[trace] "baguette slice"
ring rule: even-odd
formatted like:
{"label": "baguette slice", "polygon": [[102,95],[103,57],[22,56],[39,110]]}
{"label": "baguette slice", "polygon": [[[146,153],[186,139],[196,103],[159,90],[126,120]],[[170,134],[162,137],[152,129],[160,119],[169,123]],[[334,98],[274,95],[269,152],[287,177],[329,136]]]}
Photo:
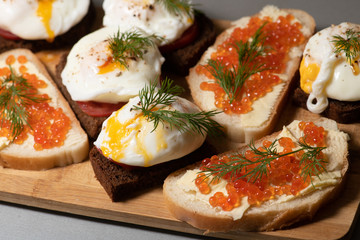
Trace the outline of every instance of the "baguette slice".
{"label": "baguette slice", "polygon": [[[263,202],[259,205],[252,205],[243,211],[241,215],[233,210],[228,212],[213,208],[208,201],[200,200],[195,193],[194,187],[184,187],[184,183],[189,182],[195,185],[193,180],[186,181],[180,180],[188,170],[194,170],[198,173],[200,163],[194,164],[173,173],[166,178],[163,188],[163,192],[166,204],[168,208],[175,218],[186,222],[197,228],[210,232],[239,230],[246,231],[267,231],[279,229],[286,227],[296,222],[307,219],[311,219],[320,206],[331,199],[336,196],[344,182],[344,177],[348,168],[348,146],[347,142],[349,138],[347,134],[339,131],[335,121],[327,119],[319,119],[315,124],[319,126],[323,126],[328,132],[326,137],[327,149],[322,151],[328,156],[328,162],[325,167],[328,174],[336,172],[338,175],[335,182],[330,184],[316,185],[315,181],[318,177],[313,177],[315,188],[313,189],[311,185],[307,188],[310,191],[300,192],[300,194],[285,201],[281,201],[277,198]],[[273,141],[279,134],[278,132],[255,141],[257,148],[265,140]],[[297,125],[297,120],[286,127],[293,134],[298,137],[299,131]],[[229,155],[240,152],[244,152],[248,147],[244,146],[234,151],[223,153]],[[213,195],[215,191],[209,192],[209,197]]]}
{"label": "baguette slice", "polygon": [[[53,168],[59,166],[64,166],[75,163],[78,163],[84,160],[88,157],[89,147],[88,137],[81,127],[73,112],[64,98],[59,91],[46,70],[44,66],[30,50],[24,49],[16,49],[0,54],[0,61],[3,65],[5,60],[9,55],[14,55],[16,58],[21,55],[25,55],[28,60],[29,65],[26,65],[29,73],[40,74],[42,75],[41,79],[47,83],[46,91],[51,99],[50,105],[57,108],[61,107],[64,113],[70,118],[71,124],[71,128],[68,132],[64,144],[60,147],[55,147],[50,149],[46,149],[38,151],[34,149],[34,139],[31,135],[21,145],[13,143],[0,144],[0,166],[25,170],[43,170]],[[19,74],[17,69],[15,69],[16,73]],[[4,137],[0,138],[4,141]]]}
{"label": "baguette slice", "polygon": [[[254,101],[253,110],[245,114],[226,114],[224,113],[218,114],[212,118],[219,122],[224,128],[229,139],[234,142],[242,142],[249,143],[252,139],[257,139],[271,132],[282,109],[285,103],[293,83],[292,79],[296,76],[300,62],[303,50],[307,41],[315,30],[315,22],[312,16],[301,10],[289,9],[279,9],[273,6],[266,6],[260,13],[254,16],[263,16],[267,14],[276,14],[280,11],[291,14],[302,24],[303,34],[305,38],[305,43],[297,47],[292,48],[289,54],[289,59],[282,83],[276,86],[277,89]],[[196,66],[191,69],[187,80],[193,100],[202,110],[207,111],[216,109],[214,102],[214,93],[210,91],[204,91],[200,89],[201,82],[212,82],[204,75],[198,74],[195,69],[199,65],[205,65],[213,52],[216,50],[217,46],[223,43],[230,35],[235,28],[240,27],[245,27],[251,17],[245,17],[233,22],[230,27],[220,34],[213,45],[205,52]],[[273,100],[268,100],[270,95],[274,95]]]}

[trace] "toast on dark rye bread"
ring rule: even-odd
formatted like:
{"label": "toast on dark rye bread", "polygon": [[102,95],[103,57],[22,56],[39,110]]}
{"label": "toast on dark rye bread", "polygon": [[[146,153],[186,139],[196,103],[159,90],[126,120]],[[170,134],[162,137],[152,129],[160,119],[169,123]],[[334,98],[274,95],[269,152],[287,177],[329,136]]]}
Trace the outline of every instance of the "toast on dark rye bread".
{"label": "toast on dark rye bread", "polygon": [[51,43],[46,40],[12,40],[6,39],[0,36],[0,53],[12,49],[21,48],[25,48],[30,50],[33,52],[37,52],[45,50],[51,50],[69,47],[76,43],[79,39],[90,31],[94,23],[96,12],[94,5],[91,0],[88,12],[82,20],[74,26],[67,32],[61,35],[56,37]]}
{"label": "toast on dark rye bread", "polygon": [[62,82],[61,73],[64,68],[66,64],[67,55],[66,53],[61,56],[61,57],[59,62],[56,67],[56,71],[55,75],[54,80],[60,90],[70,105],[72,109],[76,115],[82,126],[84,128],[88,135],[91,139],[95,139],[97,137],[101,130],[102,124],[105,120],[108,117],[94,117],[87,114],[83,112],[76,102],[77,101],[73,101],[67,89],[63,84]]}

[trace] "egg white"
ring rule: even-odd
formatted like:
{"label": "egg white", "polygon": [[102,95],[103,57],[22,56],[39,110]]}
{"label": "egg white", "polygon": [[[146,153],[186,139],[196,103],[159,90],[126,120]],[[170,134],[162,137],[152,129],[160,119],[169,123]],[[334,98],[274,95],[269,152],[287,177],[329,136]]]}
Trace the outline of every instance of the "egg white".
{"label": "egg white", "polygon": [[190,18],[187,14],[175,14],[171,13],[161,4],[155,0],[134,0],[130,1],[126,0],[104,0],[103,7],[105,14],[103,20],[103,26],[112,26],[114,25],[122,27],[131,26],[135,26],[141,28],[149,34],[155,34],[164,38],[166,40],[159,44],[163,45],[173,41],[181,36],[183,32],[193,24],[193,13]]}
{"label": "egg white", "polygon": [[[119,110],[113,113],[103,124],[102,130],[94,144],[94,145],[100,149],[104,148],[109,150],[110,154],[105,156],[117,162],[133,166],[137,166],[146,167],[155,165],[161,163],[180,158],[192,152],[201,146],[205,140],[206,134],[202,135],[192,132],[181,132],[175,127],[171,128],[166,124],[159,123],[158,127],[153,132],[154,126],[153,122],[142,120],[137,121],[142,115],[141,111],[137,110],[133,110],[133,106],[139,103],[139,96],[129,100],[128,104]],[[127,128],[130,132],[128,136],[116,134],[116,139],[112,139],[107,131],[107,127],[113,132],[115,129],[109,128],[108,123],[110,118],[115,118],[116,124],[126,124],[127,121],[135,120],[133,124],[127,125]],[[176,102],[172,104],[170,109],[185,112],[192,113],[201,111],[196,105],[185,99],[178,97]],[[120,149],[112,149],[109,143],[112,143],[116,140],[121,146],[128,145],[122,151],[123,157],[117,159],[115,152]]]}
{"label": "egg white", "polygon": [[[98,30],[85,36],[76,43],[71,50],[68,56],[66,65],[61,74],[62,80],[73,100],[78,101],[93,101],[111,103],[126,102],[132,97],[138,95],[139,90],[152,81],[156,80],[161,75],[161,66],[164,60],[156,46],[148,47],[144,54],[142,59],[128,61],[128,69],[119,69],[103,74],[99,74],[99,67],[104,64],[111,53],[108,47],[108,39],[116,34],[119,29],[116,25],[111,27],[105,27]],[[136,31],[146,36],[140,29],[131,28],[127,29],[122,28],[121,31]]]}

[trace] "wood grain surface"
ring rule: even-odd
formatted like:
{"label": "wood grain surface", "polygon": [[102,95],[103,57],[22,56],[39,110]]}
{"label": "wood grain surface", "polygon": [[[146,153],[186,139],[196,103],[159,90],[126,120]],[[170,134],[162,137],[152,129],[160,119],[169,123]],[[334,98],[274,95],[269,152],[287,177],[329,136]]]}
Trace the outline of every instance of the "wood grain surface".
{"label": "wood grain surface", "polygon": [[[26,171],[0,168],[0,200],[29,206],[98,218],[158,228],[203,235],[203,232],[173,218],[163,204],[162,190],[161,186],[143,192],[128,201],[115,203],[111,201],[95,177],[89,161],[78,164],[44,171]],[[339,197],[334,201],[322,207],[311,221],[303,222],[285,230],[259,233],[251,232],[212,233],[207,235],[221,238],[236,239],[277,239],[281,238],[292,239],[338,239],[344,237],[350,230],[358,211],[360,199],[360,124],[339,124],[340,129],[348,133],[351,137],[350,146],[350,166],[344,188]],[[281,115],[275,131],[294,119],[313,120],[319,116],[294,106],[289,102]],[[37,54],[48,68],[50,74],[54,74],[54,68],[61,52],[43,52]],[[219,29],[227,25],[225,21],[219,21]],[[182,81],[184,85],[184,79],[179,78],[175,81]]]}

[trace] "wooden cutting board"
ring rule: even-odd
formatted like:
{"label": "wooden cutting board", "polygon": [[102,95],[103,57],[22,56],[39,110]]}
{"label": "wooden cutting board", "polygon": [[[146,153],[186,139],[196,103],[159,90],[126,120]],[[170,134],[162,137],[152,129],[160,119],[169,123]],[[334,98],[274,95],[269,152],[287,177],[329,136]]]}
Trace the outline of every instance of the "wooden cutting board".
{"label": "wooden cutting board", "polygon": [[[0,200],[35,207],[103,219],[183,232],[202,235],[203,232],[173,218],[164,205],[161,186],[149,190],[141,193],[128,201],[115,203],[111,201],[95,177],[89,161],[69,166],[43,171],[25,171],[0,168]],[[207,234],[211,236],[232,239],[236,238],[249,239],[276,239],[280,238],[293,239],[338,239],[344,236],[349,232],[359,207],[360,195],[360,151],[356,150],[360,148],[360,124],[352,124],[350,125],[340,125],[340,129],[346,132],[351,136],[350,147],[350,170],[342,192],[338,199],[320,209],[312,221],[296,225],[289,229],[263,233],[245,232],[237,232]],[[293,107],[290,102],[282,113],[276,130],[295,119],[313,120],[319,117],[297,107]],[[48,68],[50,74],[54,74],[55,66],[62,51],[57,52],[42,52],[37,54]],[[219,30],[228,23],[219,21]],[[178,77],[177,81],[185,81]]]}
{"label": "wooden cutting board", "polygon": [[[0,200],[30,206],[104,219],[152,227],[202,235],[203,232],[173,218],[164,205],[161,186],[146,191],[128,201],[115,203],[111,201],[95,177],[89,161],[78,164],[44,171],[26,171],[0,168]],[[262,233],[242,232],[217,233],[208,235],[222,238],[267,239],[271,237],[281,237],[293,239],[338,239],[344,236],[349,232],[359,206],[360,198],[360,153],[351,149],[350,154],[350,170],[344,188],[338,199],[320,209],[311,222],[306,222],[286,230]],[[295,113],[296,118],[302,119],[308,115],[303,109],[290,109],[294,106],[290,106],[282,115],[290,116]],[[359,141],[359,135],[360,125],[353,125],[339,126],[344,129],[350,129],[349,133]]]}

